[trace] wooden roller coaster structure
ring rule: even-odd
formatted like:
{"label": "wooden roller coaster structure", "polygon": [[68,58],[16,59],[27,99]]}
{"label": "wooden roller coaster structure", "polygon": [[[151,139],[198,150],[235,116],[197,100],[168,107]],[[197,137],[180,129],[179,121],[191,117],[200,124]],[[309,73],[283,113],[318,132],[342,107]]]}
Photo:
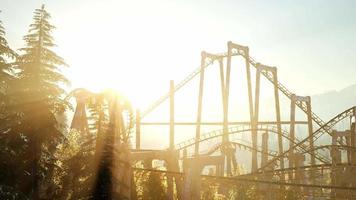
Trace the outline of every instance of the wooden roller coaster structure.
{"label": "wooden roller coaster structure", "polygon": [[[267,191],[277,190],[281,193],[292,188],[294,192],[298,191],[304,197],[310,197],[325,196],[332,199],[354,198],[356,194],[356,181],[350,178],[356,174],[356,132],[355,125],[356,107],[349,108],[327,122],[323,121],[319,116],[312,111],[310,96],[298,96],[288,90],[278,79],[277,68],[261,64],[249,56],[249,47],[227,42],[227,52],[221,54],[201,53],[201,65],[184,79],[176,85],[171,80],[169,92],[161,97],[142,112],[137,110],[136,116],[131,118],[131,123],[135,125],[135,141],[135,148],[131,148],[127,161],[133,166],[138,162],[143,162],[143,168],[134,168],[130,170],[166,174],[168,199],[200,199],[203,191],[202,186],[205,180],[213,179],[224,184],[242,187],[241,183],[245,182],[253,185],[260,198],[269,199],[284,198],[271,195]],[[249,122],[232,122],[228,120],[231,71],[233,57],[243,57],[246,69],[247,91],[249,114]],[[202,122],[203,96],[204,92],[205,70],[217,60],[219,67],[222,104],[222,122]],[[195,122],[175,122],[175,94],[196,77],[199,77],[199,84],[197,114]],[[169,149],[157,150],[141,149],[141,127],[147,125],[169,125]],[[275,121],[259,121],[260,99],[260,85],[261,75],[271,82],[273,86]],[[76,99],[76,108],[71,127],[85,134],[89,131],[85,104],[94,94],[84,90],[76,90],[70,95]],[[144,122],[144,118],[167,100],[169,100],[170,110],[169,122]],[[175,128],[179,125],[195,126],[195,137],[179,143],[175,143]],[[251,168],[244,173],[237,173],[239,164],[236,158],[237,151],[246,150],[251,152]],[[282,121],[279,96],[280,92],[290,100],[290,121]],[[304,139],[297,138],[301,135],[295,130],[295,125],[307,125],[307,135]],[[152,160],[163,160],[166,164],[165,171],[156,170],[152,164]],[[220,125],[221,129],[205,133],[200,132],[203,125]],[[349,118],[349,128],[342,131],[336,131],[335,125]],[[269,137],[271,133],[277,136],[277,150],[271,150],[269,146]],[[298,106],[306,115],[308,121],[296,121],[296,110]],[[318,139],[324,135],[331,136],[332,144],[317,145]],[[250,141],[239,139],[231,141],[230,135],[238,136],[247,133],[252,137]],[[205,166],[215,166],[216,170],[214,175],[202,175]],[[251,71],[254,67],[256,74],[254,97],[251,77]],[[221,138],[221,140],[212,145],[204,145],[206,151],[201,151],[202,145],[208,141],[212,141]],[[258,145],[258,137],[262,134],[262,144]],[[226,195],[226,191],[221,190],[217,192]],[[281,126],[289,125],[289,130]],[[125,195],[129,199],[134,199],[129,195]],[[343,162],[345,155],[348,162]],[[188,154],[190,147],[194,149]],[[283,144],[287,142],[288,148]]]}

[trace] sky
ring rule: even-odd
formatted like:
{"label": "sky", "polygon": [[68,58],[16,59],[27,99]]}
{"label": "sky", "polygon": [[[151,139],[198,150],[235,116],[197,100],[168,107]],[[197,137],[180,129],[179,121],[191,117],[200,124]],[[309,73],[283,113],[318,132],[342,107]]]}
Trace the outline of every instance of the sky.
{"label": "sky", "polygon": [[[44,3],[52,16],[51,22],[58,28],[53,32],[56,45],[56,52],[63,57],[70,67],[64,71],[72,82],[71,88],[85,87],[95,91],[105,88],[114,88],[129,97],[137,107],[143,108],[169,90],[169,80],[173,80],[177,83],[200,65],[200,52],[204,50],[213,53],[225,52],[227,48],[227,41],[232,41],[249,47],[251,56],[263,64],[278,67],[278,79],[289,89],[299,95],[311,95],[333,90],[339,90],[355,83],[356,65],[356,12],[354,12],[356,1],[348,0],[333,1],[329,0],[273,0],[269,1],[257,0],[244,1],[240,0],[192,0],[188,1],[158,0],[144,1],[98,0],[0,0],[0,17],[6,29],[9,42],[14,49],[20,49],[24,44],[22,38],[27,32],[29,25],[32,21],[33,11]],[[207,84],[218,80],[215,73]],[[242,85],[237,90],[244,90]],[[236,70],[236,76],[241,72]]]}
{"label": "sky", "polygon": [[69,74],[73,87],[85,86],[96,90],[113,85],[119,90],[124,91],[142,88],[158,95],[169,86],[169,80],[173,79],[178,82],[198,66],[200,61],[200,51],[205,50],[212,52],[226,52],[226,44],[229,40],[250,47],[250,55],[262,63],[278,67],[280,80],[292,90],[303,95],[313,94],[342,88],[355,83],[354,75],[356,71],[356,58],[353,53],[356,52],[356,15],[353,9],[356,5],[355,1],[302,0],[298,1],[281,0],[267,1],[258,0],[246,1],[210,1],[165,1],[155,0],[151,1],[85,0],[0,0],[1,18],[6,28],[9,42],[15,50],[23,46],[22,38],[26,33],[32,20],[33,11],[44,3],[52,16],[52,22],[57,28],[54,33],[58,54],[62,56],[70,66]]}

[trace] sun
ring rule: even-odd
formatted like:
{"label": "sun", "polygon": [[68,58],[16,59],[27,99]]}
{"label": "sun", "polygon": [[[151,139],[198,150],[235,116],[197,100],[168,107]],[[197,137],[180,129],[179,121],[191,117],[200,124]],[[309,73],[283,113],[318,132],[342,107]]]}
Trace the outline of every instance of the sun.
{"label": "sun", "polygon": [[[59,53],[70,66],[66,73],[72,83],[72,88],[86,88],[95,92],[101,91],[109,88],[118,91],[129,98],[135,108],[144,109],[158,98],[169,91],[169,81],[173,79],[177,83],[197,67],[200,61],[199,55],[203,47],[202,42],[207,36],[198,35],[200,29],[184,14],[178,12],[173,14],[170,18],[161,18],[158,14],[169,14],[150,3],[144,3],[145,7],[139,7],[134,3],[127,3],[124,10],[120,2],[112,1],[110,7],[104,12],[94,16],[93,13],[97,13],[97,6],[88,6],[82,9],[76,18],[70,18],[66,12],[56,18],[59,29],[54,30]],[[190,33],[185,32],[183,28],[188,28]]]}

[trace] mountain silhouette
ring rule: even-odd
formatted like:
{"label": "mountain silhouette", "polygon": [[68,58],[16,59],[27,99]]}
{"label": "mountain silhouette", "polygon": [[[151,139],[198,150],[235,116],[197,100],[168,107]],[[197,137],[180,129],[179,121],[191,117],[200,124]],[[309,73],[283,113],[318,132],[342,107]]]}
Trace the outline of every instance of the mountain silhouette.
{"label": "mountain silhouette", "polygon": [[356,84],[354,84],[342,89],[337,91],[335,90],[315,95],[312,96],[312,106],[313,112],[314,112],[319,116],[326,122],[333,117],[343,111],[351,107],[356,105]]}

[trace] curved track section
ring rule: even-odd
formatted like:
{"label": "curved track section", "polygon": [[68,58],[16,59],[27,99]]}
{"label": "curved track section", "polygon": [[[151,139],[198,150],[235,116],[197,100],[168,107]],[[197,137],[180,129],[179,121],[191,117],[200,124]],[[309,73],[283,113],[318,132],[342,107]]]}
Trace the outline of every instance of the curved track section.
{"label": "curved track section", "polygon": [[356,106],[355,106],[348,109],[337,115],[322,126],[314,132],[311,136],[307,137],[301,141],[296,144],[291,148],[286,151],[279,156],[276,157],[269,162],[264,166],[263,166],[259,169],[262,170],[274,163],[285,156],[286,155],[293,149],[300,147],[306,144],[310,138],[313,138],[315,140],[322,134],[325,127],[331,131],[334,126],[339,122],[347,117],[355,116],[356,114]]}
{"label": "curved track section", "polygon": [[[199,142],[201,142],[209,140],[218,137],[222,137],[223,133],[223,129],[218,129],[220,130],[215,130],[201,135]],[[247,132],[252,131],[252,129],[250,125],[240,125],[238,126],[231,127],[227,130],[229,134],[233,134]],[[195,143],[195,137],[177,144],[176,147],[177,150],[181,150],[194,145]],[[266,131],[278,134],[278,131],[277,127],[273,126],[263,125],[259,125],[257,130],[260,131]],[[301,142],[297,139],[296,138],[294,142],[289,138],[288,134],[289,135],[288,131],[284,130],[282,130],[282,136],[289,141],[293,142],[295,145],[300,143]],[[317,159],[323,163],[327,163],[331,160],[322,155],[315,152],[315,155],[316,159]],[[303,152],[310,153],[308,150],[309,148],[304,144],[302,144],[297,147],[299,148],[293,148],[297,151],[301,153]]]}
{"label": "curved track section", "polygon": [[[236,149],[252,151],[255,150],[260,153],[264,153],[260,148],[255,149],[250,145],[245,144],[240,142],[233,141],[229,143]],[[218,143],[218,144],[209,149],[207,152],[201,154],[204,155],[210,155],[214,153],[215,152],[220,149],[220,148],[223,144],[222,143]],[[274,157],[279,153],[276,151],[268,150],[270,151],[266,152],[267,155]]]}
{"label": "curved track section", "polygon": [[356,147],[345,145],[320,145],[322,146],[318,146],[305,152],[306,153],[313,151],[315,151],[321,149],[325,149],[330,151],[333,148],[341,150],[354,150],[352,151],[356,150]]}

